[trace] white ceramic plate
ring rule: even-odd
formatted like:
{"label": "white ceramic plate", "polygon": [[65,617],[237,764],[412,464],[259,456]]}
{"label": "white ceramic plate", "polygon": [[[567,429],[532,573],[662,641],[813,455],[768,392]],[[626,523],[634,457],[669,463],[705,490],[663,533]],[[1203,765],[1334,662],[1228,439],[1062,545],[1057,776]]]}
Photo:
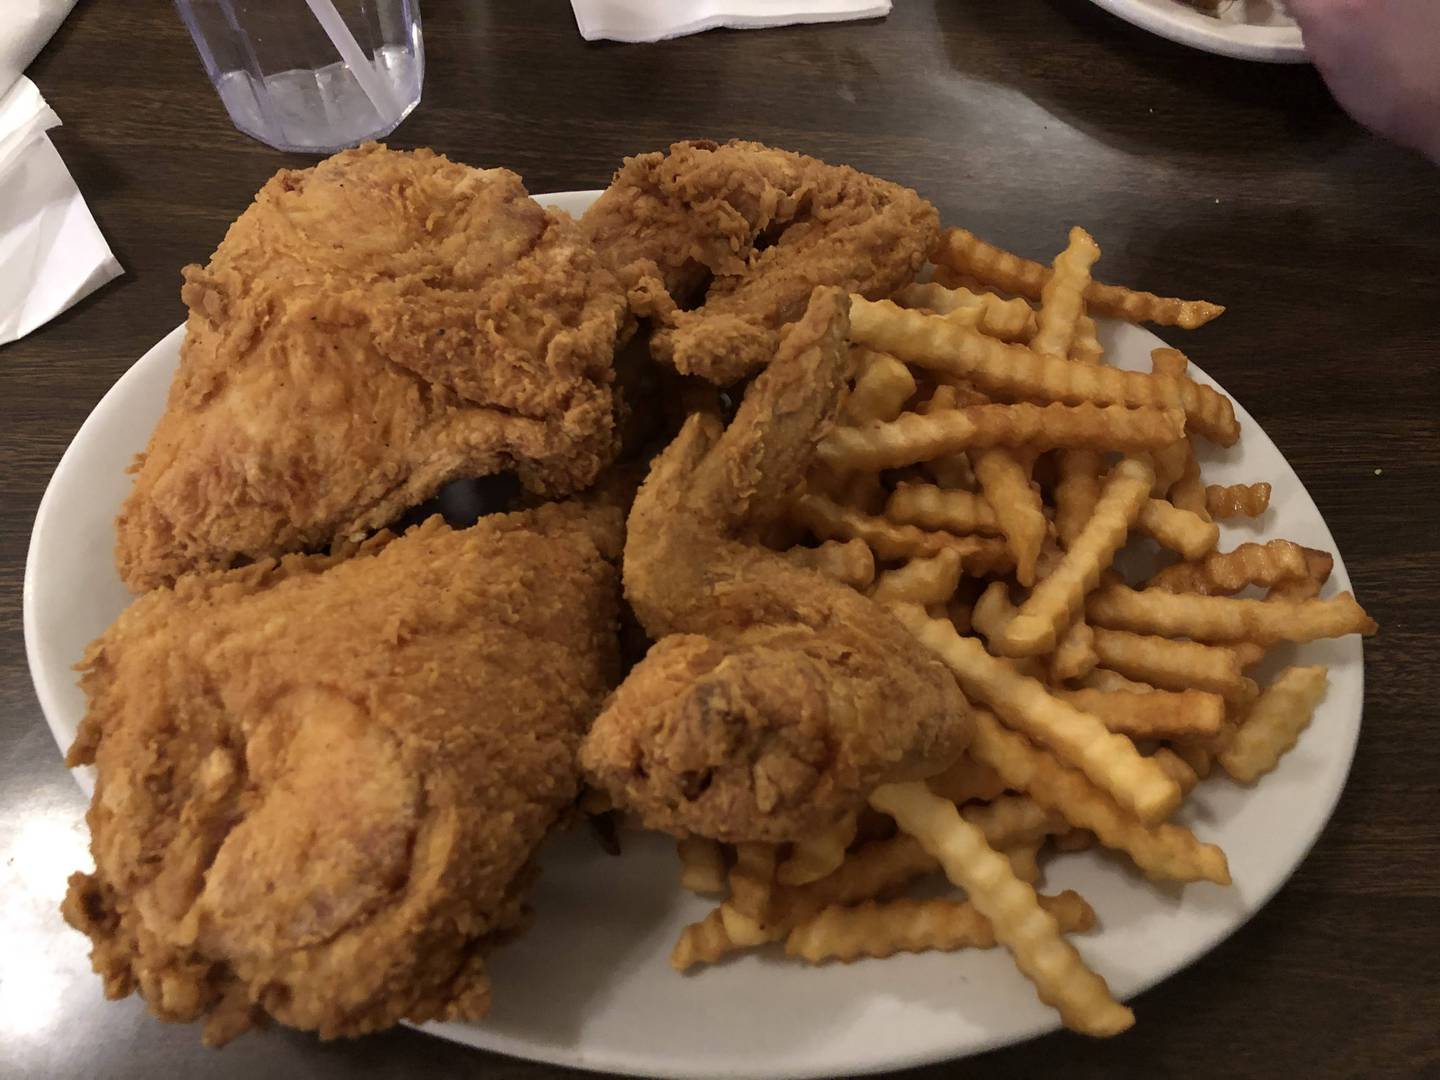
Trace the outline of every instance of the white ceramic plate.
{"label": "white ceramic plate", "polygon": [[[825,1076],[894,1068],[976,1052],[1054,1030],[1058,1023],[1002,951],[915,955],[811,970],[769,954],[747,956],[690,977],[673,973],[667,957],[680,927],[705,915],[707,904],[678,890],[673,847],[655,836],[626,836],[623,857],[607,858],[584,830],[555,838],[545,854],[532,931],[493,956],[494,1010],[485,1023],[432,1025],[426,1030],[479,1047],[571,1066],[668,1077]],[[1279,652],[1331,665],[1331,688],[1298,748],[1252,792],[1220,779],[1209,781],[1188,801],[1181,819],[1228,852],[1235,887],[1155,888],[1119,859],[1096,851],[1057,857],[1045,871],[1047,889],[1075,888],[1091,901],[1103,922],[1100,932],[1077,939],[1080,949],[1122,998],[1131,997],[1204,954],[1248,919],[1292,873],[1323,828],[1342,789],[1358,734],[1363,686],[1361,644],[1353,637]],[[160,416],[184,329],[169,334],[121,378],[85,422],[59,465],[37,514],[26,571],[23,618],[31,668],[45,714],[60,746],[68,747],[84,709],[70,666],[123,608],[128,597],[113,568],[113,519],[131,483],[124,470]],[[1238,448],[1205,453],[1206,477],[1217,481],[1266,479],[1275,485],[1271,509],[1256,527],[1225,528],[1224,547],[1263,533],[1334,552],[1332,536],[1299,479],[1248,413],[1237,406],[1243,433]],[[1148,350],[1163,343],[1145,330],[1114,323],[1101,327],[1109,357],[1124,368],[1148,368]],[[580,214],[597,192],[541,196],[543,201]],[[1351,585],[1338,553],[1330,592]]]}
{"label": "white ceramic plate", "polygon": [[1092,0],[1099,6],[1135,25],[1173,41],[1206,51],[1247,60],[1287,63],[1303,63],[1307,60],[1299,27],[1276,0],[1223,0],[1217,15],[1205,14],[1183,0]]}

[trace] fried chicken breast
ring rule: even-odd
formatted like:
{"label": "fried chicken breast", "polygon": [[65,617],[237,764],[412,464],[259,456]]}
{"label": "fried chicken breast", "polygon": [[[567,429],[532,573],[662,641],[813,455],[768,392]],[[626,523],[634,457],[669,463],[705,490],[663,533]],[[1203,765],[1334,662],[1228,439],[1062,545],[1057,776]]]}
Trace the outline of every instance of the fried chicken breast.
{"label": "fried chicken breast", "polygon": [[938,233],[938,211],[912,190],[853,170],[754,142],[676,142],[667,153],[650,153],[627,158],[609,188],[582,218],[582,227],[627,289],[633,311],[653,319],[652,354],[681,371],[725,386],[764,366],[776,352],[778,329],[801,316],[815,286],[832,285],[879,300],[914,279]]}
{"label": "fried chicken breast", "polygon": [[88,651],[81,666],[89,707],[67,761],[96,766],[98,779],[88,815],[96,870],[72,876],[63,914],[93,942],[92,960],[110,998],[140,992],[156,1016],[175,1021],[205,1020],[205,1041],[220,1044],[267,1017],[329,1037],[360,1035],[406,1020],[478,1018],[490,1003],[483,956],[496,937],[519,926],[532,853],[578,791],[577,745],[618,672],[616,571],[622,521],[619,512],[553,505],[453,531],[436,517],[398,539],[376,538],[349,559],[294,555],[233,570],[187,576],[136,601]]}
{"label": "fried chicken breast", "polygon": [[795,840],[808,837],[862,803],[875,784],[940,772],[962,752],[971,733],[967,704],[950,673],[879,605],[851,588],[744,539],[747,532],[781,515],[810,465],[816,440],[833,421],[845,387],[847,299],[838,289],[818,289],[802,319],[782,330],[775,359],[753,383],[728,430],[715,418],[697,413],[655,463],[629,515],[624,562],[625,595],[656,644],[624,681],[585,739],[580,758],[590,781],[653,828],[733,842]]}
{"label": "fried chicken breast", "polygon": [[181,359],[164,414],[136,466],[136,483],[117,521],[117,561],[122,578],[137,592],[172,581],[182,573],[326,545],[388,524],[451,480],[515,469],[526,488],[551,497],[587,486],[615,454],[611,358],[625,312],[624,293],[571,220],[530,201],[518,176],[504,169],[475,170],[428,151],[394,152],[373,143],[329,158],[311,169],[277,173],[231,228],[206,267],[187,267],[181,296],[190,311]]}

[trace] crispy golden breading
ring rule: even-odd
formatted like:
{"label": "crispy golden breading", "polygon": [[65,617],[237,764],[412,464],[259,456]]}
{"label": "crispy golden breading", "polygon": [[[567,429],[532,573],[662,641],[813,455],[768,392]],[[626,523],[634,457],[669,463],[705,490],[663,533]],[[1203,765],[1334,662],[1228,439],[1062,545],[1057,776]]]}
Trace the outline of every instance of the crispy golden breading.
{"label": "crispy golden breading", "polygon": [[717,384],[730,384],[767,364],[776,351],[778,329],[801,316],[815,286],[832,285],[873,298],[883,297],[913,280],[938,232],[937,210],[910,189],[840,166],[754,142],[691,141],[626,159],[607,191],[582,218],[582,227],[628,290],[633,310],[656,321],[651,351],[683,373],[699,375]]}
{"label": "crispy golden breading", "polygon": [[744,529],[779,515],[811,465],[816,436],[835,420],[846,376],[844,293],[819,289],[804,318],[786,329],[774,361],[754,382],[728,430],[712,417],[695,415],[655,464],[630,514],[625,560],[625,593],[657,644],[627,678],[594,726],[581,751],[588,777],[651,827],[734,842],[803,840],[862,806],[869,789],[889,779],[939,771],[960,755],[969,736],[968,708],[952,677],[876,603],[834,580],[741,539]]}
{"label": "crispy golden breading", "polygon": [[328,545],[332,540],[383,527],[454,479],[516,469],[527,488],[551,496],[587,486],[615,453],[612,354],[625,309],[623,292],[571,220],[531,202],[518,176],[505,170],[475,170],[426,151],[399,153],[373,144],[337,155],[308,170],[278,172],[231,228],[206,267],[187,267],[182,297],[190,311],[182,356],[165,412],[139,462],[137,480],[117,522],[120,575],[137,591],[172,581],[181,573]]}
{"label": "crispy golden breading", "polygon": [[404,1020],[478,1017],[490,1002],[483,956],[496,934],[517,928],[532,853],[578,789],[577,744],[618,673],[616,573],[595,544],[618,556],[619,514],[558,504],[452,531],[436,517],[398,539],[376,538],[349,559],[298,555],[234,570],[191,575],[138,599],[85,654],[83,684],[90,704],[67,761],[97,766],[98,780],[89,818],[96,871],[73,875],[63,913],[93,941],[92,962],[111,998],[138,991],[163,1019],[206,1022],[205,1041],[220,1044],[266,1016],[328,1037],[364,1034]]}

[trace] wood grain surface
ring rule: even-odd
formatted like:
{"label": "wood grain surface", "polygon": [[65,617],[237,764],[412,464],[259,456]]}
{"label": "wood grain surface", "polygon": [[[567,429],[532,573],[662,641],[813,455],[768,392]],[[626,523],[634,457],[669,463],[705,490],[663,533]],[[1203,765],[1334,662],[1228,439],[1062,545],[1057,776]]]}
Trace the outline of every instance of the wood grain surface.
{"label": "wood grain surface", "polygon": [[[1246,405],[1294,465],[1332,527],[1361,599],[1384,628],[1367,646],[1366,714],[1357,759],[1334,819],[1294,879],[1253,921],[1208,957],[1137,999],[1138,1027],[1107,1044],[1061,1034],[909,1076],[1416,1077],[1440,1072],[1440,652],[1435,631],[1440,585],[1440,169],[1366,135],[1339,112],[1310,68],[1245,64],[1186,50],[1138,31],[1079,0],[900,0],[886,21],[741,33],[716,32],[651,47],[583,43],[563,0],[425,0],[426,96],[391,144],[435,147],[469,164],[513,167],[535,192],[603,186],[623,155],[691,136],[756,138],[901,180],[933,199],[945,218],[1025,253],[1049,258],[1072,223],[1083,223],[1104,246],[1103,276],[1164,292],[1211,297],[1231,306],[1221,321],[1184,339],[1188,352]],[[61,765],[28,680],[20,623],[21,582],[32,516],[56,462],[87,413],[128,365],[181,320],[179,268],[206,258],[264,180],[279,167],[309,162],[273,152],[233,131],[170,4],[83,0],[30,72],[66,124],[52,136],[127,273],[28,339],[0,350],[0,685],[0,1076],[557,1077],[566,1071],[480,1053],[408,1031],[332,1045],[280,1030],[251,1035],[219,1053],[201,1050],[197,1030],[154,1023],[136,1000],[104,1004],[80,939],[53,911],[83,835],[83,799]]]}

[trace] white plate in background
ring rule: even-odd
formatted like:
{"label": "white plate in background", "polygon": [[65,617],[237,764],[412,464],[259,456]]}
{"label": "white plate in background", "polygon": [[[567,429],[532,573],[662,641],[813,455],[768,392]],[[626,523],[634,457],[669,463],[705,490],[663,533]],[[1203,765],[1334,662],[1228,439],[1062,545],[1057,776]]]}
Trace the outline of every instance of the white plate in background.
{"label": "white plate in background", "polygon": [[1098,6],[1131,23],[1175,42],[1213,53],[1249,60],[1283,63],[1307,63],[1299,27],[1278,0],[1222,0],[1216,15],[1209,15],[1182,0],[1093,0]]}
{"label": "white plate in background", "polygon": [[[783,961],[776,947],[683,977],[672,970],[667,957],[681,927],[704,916],[710,905],[678,888],[674,846],[659,837],[625,835],[622,857],[606,857],[584,829],[554,838],[542,858],[543,873],[532,898],[536,916],[528,934],[492,955],[493,1011],[483,1024],[432,1024],[423,1029],[474,1046],[566,1066],[667,1077],[824,1076],[886,1070],[970,1054],[1052,1031],[1059,1023],[1002,950],[910,955],[814,968]],[[1096,850],[1056,857],[1045,869],[1045,891],[1075,888],[1094,905],[1102,926],[1072,940],[1119,997],[1129,999],[1208,952],[1255,913],[1289,877],[1320,834],[1342,790],[1358,736],[1363,695],[1362,643],[1355,637],[1276,650],[1282,660],[1324,663],[1331,667],[1331,686],[1299,746],[1253,790],[1212,778],[1187,801],[1179,819],[1226,850],[1235,884],[1228,889],[1205,883],[1167,890],[1148,883],[1124,860]],[[71,667],[129,599],[115,571],[113,520],[132,482],[125,469],[160,416],[183,336],[183,326],[167,336],[120,378],[82,426],[58,466],[36,516],[24,584],[24,626],[31,669],[44,712],[60,747],[68,747],[85,708]],[[1335,553],[1333,537],[1300,480],[1252,417],[1236,403],[1243,437],[1230,451],[1202,445],[1201,458],[1209,482],[1269,481],[1274,487],[1270,511],[1255,525],[1222,525],[1224,548],[1252,538],[1281,536]],[[1112,363],[1148,371],[1150,350],[1165,343],[1143,329],[1102,319],[1101,336]],[[573,192],[538,197],[578,216],[599,192]],[[1339,552],[1327,595],[1351,587]],[[1136,1007],[1139,1024],[1148,1023],[1143,999]],[[1212,1020],[1224,1017],[1224,1001],[1214,1004]]]}

